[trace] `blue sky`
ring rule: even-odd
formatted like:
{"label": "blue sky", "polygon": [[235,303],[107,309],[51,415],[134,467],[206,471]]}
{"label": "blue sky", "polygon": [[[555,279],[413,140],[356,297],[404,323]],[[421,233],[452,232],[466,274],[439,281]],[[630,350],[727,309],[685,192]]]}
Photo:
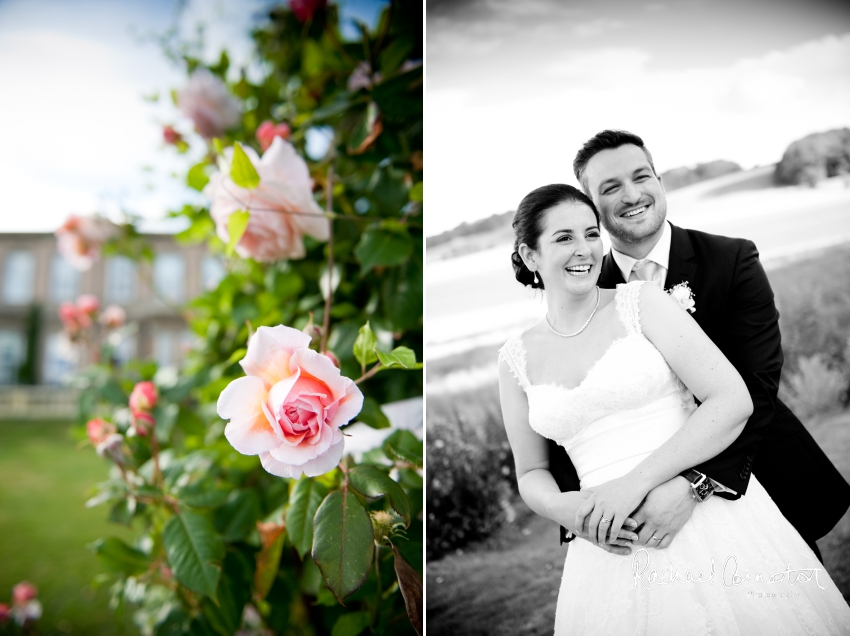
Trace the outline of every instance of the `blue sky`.
{"label": "blue sky", "polygon": [[777,162],[790,142],[812,132],[850,125],[850,5],[846,2],[771,0],[681,0],[653,2],[613,0],[470,0],[429,0],[427,5],[426,106],[429,217],[426,231],[429,236],[467,221],[510,210],[533,188],[552,182],[574,183],[570,164],[583,141],[604,128],[625,128],[643,136],[660,170],[717,159],[734,160],[746,168]]}
{"label": "blue sky", "polygon": [[[122,208],[151,220],[146,229],[167,229],[169,225],[158,222],[168,209],[178,207],[192,195],[170,175],[186,168],[186,160],[176,158],[170,149],[163,149],[161,127],[174,122],[190,129],[170,102],[169,90],[180,87],[186,77],[167,61],[152,37],[172,27],[188,35],[200,24],[205,26],[206,57],[216,59],[225,45],[231,57],[233,71],[250,61],[249,30],[269,0],[149,0],[142,2],[118,2],[114,0],[0,0],[0,139],[4,140],[0,161],[0,189],[4,194],[0,216],[0,231],[51,231],[60,225],[69,213],[117,215]],[[341,5],[348,29],[353,32],[353,16],[373,24],[384,2],[380,0],[342,0]],[[164,97],[156,105],[143,98],[156,93]]]}

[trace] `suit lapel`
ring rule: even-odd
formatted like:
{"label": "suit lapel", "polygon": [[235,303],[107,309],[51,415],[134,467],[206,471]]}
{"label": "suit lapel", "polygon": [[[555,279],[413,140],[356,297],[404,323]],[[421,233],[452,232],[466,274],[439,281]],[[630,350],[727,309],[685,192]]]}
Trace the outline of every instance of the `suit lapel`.
{"label": "suit lapel", "polygon": [[604,256],[599,279],[598,284],[601,288],[608,289],[614,289],[616,285],[624,283],[622,274],[613,257],[610,251]]}
{"label": "suit lapel", "polygon": [[693,289],[697,266],[695,254],[690,238],[686,230],[679,228],[671,223],[671,243],[668,270],[665,285],[665,290],[682,282],[688,282],[689,286]]}

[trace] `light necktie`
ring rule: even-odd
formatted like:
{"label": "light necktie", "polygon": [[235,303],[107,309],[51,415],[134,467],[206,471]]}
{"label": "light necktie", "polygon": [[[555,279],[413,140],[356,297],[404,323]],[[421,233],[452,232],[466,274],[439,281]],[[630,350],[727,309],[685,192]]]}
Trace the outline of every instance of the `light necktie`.
{"label": "light necktie", "polygon": [[663,267],[649,259],[642,259],[635,262],[629,280],[630,282],[637,280],[653,282],[663,287],[663,280],[659,280],[662,275],[666,274]]}

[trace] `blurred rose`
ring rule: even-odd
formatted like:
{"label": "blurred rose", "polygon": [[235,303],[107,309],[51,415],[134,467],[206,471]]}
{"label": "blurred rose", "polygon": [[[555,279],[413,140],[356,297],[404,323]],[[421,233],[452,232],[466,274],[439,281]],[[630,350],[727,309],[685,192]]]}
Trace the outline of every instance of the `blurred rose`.
{"label": "blurred rose", "polygon": [[118,433],[114,433],[106,437],[103,441],[96,445],[96,451],[99,456],[110,459],[120,465],[125,465],[127,457],[124,452],[124,437]]}
{"label": "blurred rose", "polygon": [[124,325],[126,321],[126,312],[122,307],[115,305],[109,305],[101,315],[99,321],[104,325],[112,329],[118,328]]}
{"label": "blurred rose", "polygon": [[150,412],[133,410],[132,415],[133,427],[137,435],[144,438],[155,427],[155,419]]}
{"label": "blurred rose", "polygon": [[36,587],[27,581],[22,581],[13,587],[12,598],[12,602],[16,605],[25,603],[37,597],[38,591]]}
{"label": "blurred rose", "polygon": [[137,412],[151,411],[156,406],[158,399],[157,389],[153,383],[149,381],[144,381],[136,384],[129,398],[129,405],[132,411]]}
{"label": "blurred rose", "polygon": [[256,137],[263,151],[266,151],[271,145],[275,137],[280,137],[286,140],[290,135],[290,127],[285,123],[274,124],[272,121],[267,120],[260,125],[256,132]]}
{"label": "blurred rose", "polygon": [[178,108],[194,122],[197,132],[207,139],[221,136],[226,130],[235,126],[239,123],[240,117],[239,105],[235,98],[230,94],[222,81],[205,69],[195,70],[184,88],[178,92],[177,98]]}
{"label": "blurred rose", "polygon": [[76,303],[78,310],[82,313],[91,315],[97,312],[100,307],[99,299],[95,296],[91,294],[84,294],[79,296]]}
{"label": "blurred rose", "polygon": [[259,187],[250,192],[235,185],[227,173],[215,172],[203,192],[212,200],[210,212],[216,224],[218,236],[226,243],[229,239],[227,222],[231,214],[247,207],[251,213],[248,227],[236,247],[236,252],[244,258],[249,257],[261,262],[270,262],[282,259],[297,259],[306,256],[302,235],[307,234],[319,240],[327,240],[329,236],[329,222],[313,198],[312,191],[313,183],[306,164],[296,153],[293,146],[279,137],[275,137],[270,147],[260,159],[250,147],[243,148],[261,178]]}
{"label": "blurred rose", "polygon": [[342,367],[339,360],[335,353],[329,350],[323,351],[323,355],[327,356],[331,361],[338,369]]}
{"label": "blurred rose", "polygon": [[263,467],[272,474],[284,477],[317,476],[332,470],[340,461],[344,446],[344,438],[340,429],[360,412],[363,402],[363,395],[352,380],[341,375],[329,358],[308,348],[310,337],[298,330],[281,325],[273,328],[261,326],[249,341],[246,356],[240,363],[248,376],[231,381],[220,395],[217,406],[219,417],[230,420],[225,429],[225,436],[238,452],[249,455],[259,454]]}
{"label": "blurred rose", "polygon": [[100,444],[117,431],[116,427],[112,424],[100,418],[96,418],[87,422],[86,427],[87,434],[91,443],[95,446]]}
{"label": "blurred rose", "polygon": [[60,304],[58,310],[58,315],[65,331],[70,336],[75,336],[83,327],[80,321],[79,311],[74,303],[66,301]]}
{"label": "blurred rose", "polygon": [[324,8],[326,4],[326,0],[290,0],[289,4],[292,11],[298,20],[302,23],[312,19],[315,11],[321,8]]}
{"label": "blurred rose", "polygon": [[0,603],[0,624],[1,624],[9,620],[11,614],[9,605],[5,603]]}
{"label": "blurred rose", "polygon": [[166,125],[163,129],[163,137],[165,142],[172,145],[176,145],[182,141],[182,135],[178,132],[170,125]]}
{"label": "blurred rose", "polygon": [[377,73],[373,75],[371,67],[368,62],[360,61],[350,76],[347,83],[347,87],[350,92],[355,92],[364,88],[370,88],[373,84],[381,82],[381,74]]}
{"label": "blurred rose", "polygon": [[75,268],[82,271],[89,270],[99,256],[101,245],[116,235],[118,230],[117,226],[111,222],[100,217],[89,217],[70,215],[62,226],[55,231],[58,252]]}

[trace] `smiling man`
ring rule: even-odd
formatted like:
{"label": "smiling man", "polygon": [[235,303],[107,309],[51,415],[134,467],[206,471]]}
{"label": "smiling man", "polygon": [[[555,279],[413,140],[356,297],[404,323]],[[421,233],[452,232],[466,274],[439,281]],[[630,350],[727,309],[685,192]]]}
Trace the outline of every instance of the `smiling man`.
{"label": "smiling man", "polygon": [[[578,152],[573,165],[576,178],[598,208],[603,226],[611,235],[612,249],[604,258],[598,285],[606,289],[631,280],[649,280],[668,290],[675,286],[693,293],[692,316],[744,378],[755,409],[738,439],[719,455],[652,490],[632,517],[641,524],[637,544],[666,548],[689,519],[695,507],[713,495],[735,500],[745,494],[753,472],[784,514],[820,559],[815,541],[830,531],[850,505],[850,487],[794,414],[776,397],[783,360],[777,311],[770,286],[753,242],[679,228],[666,221],[667,197],[651,156],[640,137],[624,131],[604,130],[588,141]],[[580,489],[576,471],[562,447],[549,442],[550,469],[562,491]],[[562,542],[570,540],[562,527]],[[624,553],[607,544],[607,551]]]}

